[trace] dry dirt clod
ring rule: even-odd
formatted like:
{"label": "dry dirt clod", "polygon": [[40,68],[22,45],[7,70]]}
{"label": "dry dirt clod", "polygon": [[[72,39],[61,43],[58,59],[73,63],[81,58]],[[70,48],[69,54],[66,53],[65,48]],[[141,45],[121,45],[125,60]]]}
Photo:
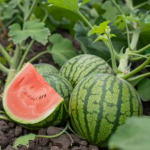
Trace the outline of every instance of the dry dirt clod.
{"label": "dry dirt clod", "polygon": [[87,146],[88,145],[87,141],[83,140],[81,140],[80,143],[81,146]]}
{"label": "dry dirt clod", "polygon": [[72,147],[71,150],[81,150],[81,148],[79,147]]}
{"label": "dry dirt clod", "polygon": [[52,146],[50,150],[59,150],[59,147],[57,146]]}
{"label": "dry dirt clod", "polygon": [[17,137],[21,135],[22,133],[22,127],[17,125],[15,129],[15,136]]}
{"label": "dry dirt clod", "polygon": [[39,138],[35,139],[37,140],[39,145],[41,146],[45,146],[49,143],[50,139],[48,138]]}
{"label": "dry dirt clod", "polygon": [[93,145],[89,145],[89,150],[99,150],[99,148],[98,147]]}
{"label": "dry dirt clod", "polygon": [[11,129],[4,135],[6,136],[8,140],[10,145],[13,144],[15,136],[15,129]]}
{"label": "dry dirt clod", "polygon": [[80,145],[81,138],[78,136],[74,134],[70,134],[71,138],[72,138],[74,143],[72,143],[78,146]]}
{"label": "dry dirt clod", "polygon": [[62,131],[57,128],[52,126],[53,127],[49,127],[47,130],[47,135],[53,135],[57,134],[61,132]]}
{"label": "dry dirt clod", "polygon": [[17,149],[18,150],[28,150],[27,146],[22,146]]}
{"label": "dry dirt clod", "polygon": [[13,122],[9,122],[8,125],[10,128],[13,128],[17,125]]}
{"label": "dry dirt clod", "polygon": [[35,150],[37,145],[34,141],[29,141],[29,145],[28,149],[33,150]]}
{"label": "dry dirt clod", "polygon": [[16,150],[10,145],[8,145],[5,150]]}
{"label": "dry dirt clod", "polygon": [[67,148],[60,148],[60,150],[70,150]]}
{"label": "dry dirt clod", "polygon": [[43,128],[39,130],[38,133],[40,135],[47,135],[47,129]]}
{"label": "dry dirt clod", "polygon": [[52,144],[61,148],[64,148],[62,147],[67,148],[71,145],[71,141],[68,135],[66,134],[64,134],[56,138],[51,138],[51,140]]}
{"label": "dry dirt clod", "polygon": [[88,150],[88,147],[84,146],[80,146],[81,150]]}
{"label": "dry dirt clod", "polygon": [[7,146],[9,142],[7,138],[5,137],[4,133],[0,131],[0,144],[1,148],[6,148],[6,146]]}
{"label": "dry dirt clod", "polygon": [[50,150],[49,146],[45,146],[41,149],[44,150]]}
{"label": "dry dirt clod", "polygon": [[4,132],[8,132],[9,128],[9,127],[5,121],[4,120],[0,120],[0,131]]}

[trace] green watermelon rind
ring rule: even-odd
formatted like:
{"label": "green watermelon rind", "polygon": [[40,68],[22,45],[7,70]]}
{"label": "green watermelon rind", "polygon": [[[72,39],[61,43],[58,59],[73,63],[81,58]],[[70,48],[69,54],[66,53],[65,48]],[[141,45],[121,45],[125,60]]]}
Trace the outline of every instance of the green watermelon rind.
{"label": "green watermelon rind", "polygon": [[97,56],[89,54],[84,54],[74,57],[66,62],[61,68],[60,71],[60,75],[66,78],[72,85],[74,87],[78,84],[81,79],[91,74],[102,73],[106,73],[113,74],[113,72],[111,68],[107,62],[101,58]]}
{"label": "green watermelon rind", "polygon": [[59,70],[55,67],[52,65],[45,63],[42,63],[38,64],[33,64],[34,66],[38,72],[39,73],[42,75],[45,74],[50,74],[48,73],[54,74],[58,74],[59,72]]}
{"label": "green watermelon rind", "polygon": [[77,133],[91,144],[96,145],[100,147],[107,147],[108,141],[112,133],[116,131],[118,126],[124,123],[127,117],[134,116],[140,116],[143,114],[143,110],[142,106],[141,101],[138,94],[132,85],[120,78],[107,74],[93,74],[86,77],[80,81],[74,89],[71,96],[70,100],[69,109],[69,114],[71,121],[72,126]]}
{"label": "green watermelon rind", "polygon": [[42,128],[45,128],[51,126],[55,126],[65,123],[67,119],[69,116],[68,110],[66,104],[63,102],[62,102],[56,107],[55,111],[51,112],[53,113],[48,116],[48,117],[41,121],[33,124],[19,124],[25,128],[32,130],[38,130]]}

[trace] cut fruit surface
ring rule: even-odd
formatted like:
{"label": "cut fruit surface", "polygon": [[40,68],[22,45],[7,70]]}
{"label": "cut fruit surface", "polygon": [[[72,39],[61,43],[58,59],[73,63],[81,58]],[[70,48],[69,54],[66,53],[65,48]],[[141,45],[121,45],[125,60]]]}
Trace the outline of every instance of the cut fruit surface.
{"label": "cut fruit surface", "polygon": [[36,123],[48,117],[57,107],[63,100],[63,98],[48,84],[45,80],[36,70],[32,64],[28,63],[25,66],[17,75],[6,89],[4,93],[3,101],[3,105],[6,112],[10,118],[18,122],[26,124],[31,123]]}

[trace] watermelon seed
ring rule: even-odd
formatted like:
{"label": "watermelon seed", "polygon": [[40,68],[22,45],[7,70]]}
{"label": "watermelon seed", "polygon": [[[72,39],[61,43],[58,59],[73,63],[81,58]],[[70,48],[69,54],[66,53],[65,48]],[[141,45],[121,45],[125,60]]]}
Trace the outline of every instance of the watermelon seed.
{"label": "watermelon seed", "polygon": [[29,88],[31,89],[35,87],[35,86],[34,85]]}
{"label": "watermelon seed", "polygon": [[18,83],[19,84],[21,84],[24,79],[23,77]]}

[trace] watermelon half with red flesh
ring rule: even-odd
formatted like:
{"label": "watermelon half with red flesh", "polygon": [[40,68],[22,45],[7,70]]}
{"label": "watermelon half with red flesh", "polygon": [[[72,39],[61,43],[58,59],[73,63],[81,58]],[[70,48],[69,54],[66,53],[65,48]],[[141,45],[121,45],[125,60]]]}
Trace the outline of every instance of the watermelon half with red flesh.
{"label": "watermelon half with red flesh", "polygon": [[23,125],[28,128],[32,128],[38,129],[42,127],[46,127],[50,125],[57,125],[66,120],[66,119],[68,115],[68,111],[63,98],[55,91],[53,87],[51,87],[49,83],[45,81],[45,80],[36,70],[32,64],[28,63],[27,63],[11,82],[6,89],[4,93],[3,100],[3,106],[6,113],[11,119]]}

